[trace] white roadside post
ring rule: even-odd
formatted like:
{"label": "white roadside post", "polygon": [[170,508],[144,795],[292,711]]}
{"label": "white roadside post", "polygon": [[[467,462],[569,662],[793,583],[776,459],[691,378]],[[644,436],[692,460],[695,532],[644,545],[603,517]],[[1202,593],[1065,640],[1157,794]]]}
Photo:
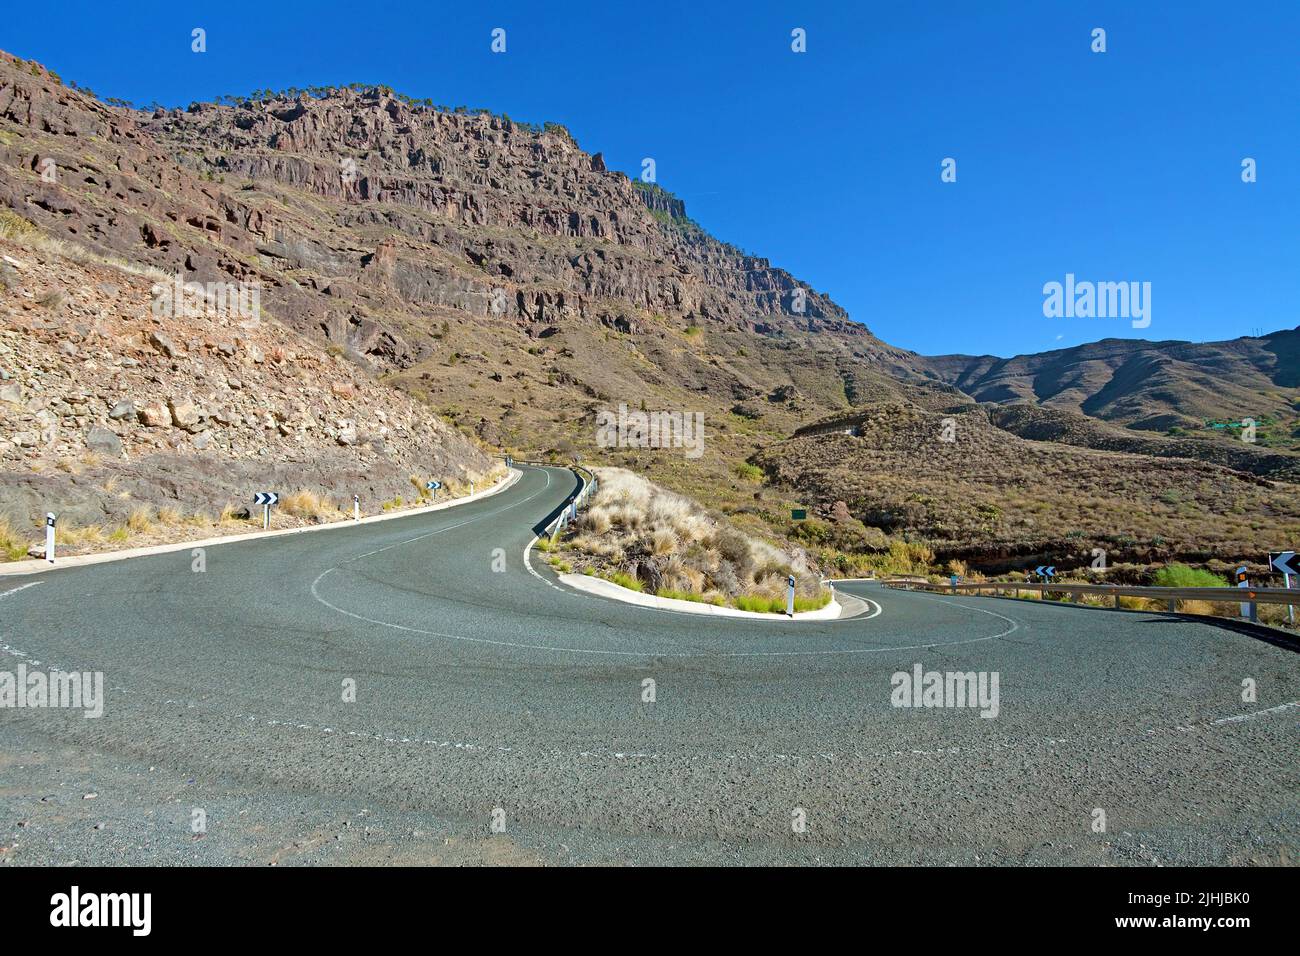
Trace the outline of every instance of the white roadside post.
{"label": "white roadside post", "polygon": [[[1242,602],[1240,605],[1240,616],[1253,621],[1257,619],[1256,604],[1253,602]],[[1238,589],[1250,589],[1250,584],[1248,577],[1248,572],[1246,566],[1242,566],[1237,569],[1236,575],[1237,585]]]}
{"label": "white roadside post", "polygon": [[469,483],[470,493],[471,497],[475,492],[475,483],[471,480]]}
{"label": "white roadside post", "polygon": [[47,512],[46,517],[46,522],[45,561],[50,564],[53,564],[55,559],[55,533],[56,515],[52,512]]}
{"label": "white roadside post", "polygon": [[359,513],[359,495],[354,494],[353,499],[353,515],[354,521],[359,521],[360,514]]}
{"label": "white roadside post", "polygon": [[796,581],[794,575],[788,576],[787,607],[787,615],[792,618],[794,616],[795,588]]}

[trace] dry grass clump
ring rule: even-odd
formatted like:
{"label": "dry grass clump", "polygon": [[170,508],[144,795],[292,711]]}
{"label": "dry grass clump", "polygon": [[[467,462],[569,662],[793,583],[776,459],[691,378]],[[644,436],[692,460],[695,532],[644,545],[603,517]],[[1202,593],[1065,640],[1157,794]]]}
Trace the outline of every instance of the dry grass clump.
{"label": "dry grass clump", "polygon": [[148,508],[142,506],[133,510],[127,521],[126,526],[130,532],[140,534],[152,532],[155,528],[155,524]]}
{"label": "dry grass clump", "polygon": [[309,490],[299,490],[282,496],[277,507],[286,514],[317,521],[331,520],[339,516],[339,511],[333,504],[317,493]]}
{"label": "dry grass clump", "polygon": [[9,561],[15,561],[25,559],[30,545],[26,539],[15,530],[7,518],[0,516],[0,560]]}
{"label": "dry grass clump", "polygon": [[821,606],[828,598],[803,552],[791,554],[745,534],[687,498],[657,486],[624,468],[597,468],[598,493],[563,545],[576,552],[575,561],[581,569],[649,593],[715,603],[737,603],[742,598],[751,606],[784,611],[786,576],[794,573],[801,606]]}

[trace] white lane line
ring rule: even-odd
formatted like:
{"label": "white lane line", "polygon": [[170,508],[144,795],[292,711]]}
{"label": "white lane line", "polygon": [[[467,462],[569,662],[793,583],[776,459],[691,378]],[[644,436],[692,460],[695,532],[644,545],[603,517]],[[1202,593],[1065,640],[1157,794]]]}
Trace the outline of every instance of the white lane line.
{"label": "white lane line", "polygon": [[[1019,624],[1006,618],[1011,627],[996,634],[978,638],[947,642],[867,648],[797,651],[702,653],[684,653],[647,650],[631,651],[583,648],[522,643],[471,637],[398,624],[357,614],[332,604],[317,592],[317,586],[329,571],[319,576],[312,586],[313,596],[321,603],[339,613],[363,622],[406,632],[483,645],[563,653],[642,658],[696,658],[711,659],[734,658],[811,657],[882,653],[963,645],[991,640],[1006,636],[1018,629]],[[996,617],[1003,617],[992,612],[984,612]]]}
{"label": "white lane line", "polygon": [[0,600],[25,589],[43,583],[43,581],[33,581],[11,589],[0,594]]}
{"label": "white lane line", "polygon": [[1211,726],[1217,726],[1248,721],[1264,716],[1269,716],[1287,711],[1294,708],[1300,708],[1300,701],[1293,701],[1278,706],[1245,714],[1221,718],[1211,721]]}

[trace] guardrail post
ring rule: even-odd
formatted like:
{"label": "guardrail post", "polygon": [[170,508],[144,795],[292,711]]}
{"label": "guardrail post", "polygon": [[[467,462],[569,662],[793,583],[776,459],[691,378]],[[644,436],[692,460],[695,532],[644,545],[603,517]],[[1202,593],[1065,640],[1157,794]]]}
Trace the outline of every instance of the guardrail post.
{"label": "guardrail post", "polygon": [[1168,601],[1168,608],[1169,612],[1173,613],[1177,613],[1177,599],[1171,597]]}

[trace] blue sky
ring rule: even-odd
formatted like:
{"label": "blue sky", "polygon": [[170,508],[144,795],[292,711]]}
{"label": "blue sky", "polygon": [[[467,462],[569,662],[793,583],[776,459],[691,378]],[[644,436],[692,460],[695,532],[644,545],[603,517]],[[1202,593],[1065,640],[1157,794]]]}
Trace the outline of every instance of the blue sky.
{"label": "blue sky", "polygon": [[[1297,326],[1300,316],[1300,3],[1063,2],[767,3],[322,3],[45,3],[11,4],[0,27],[0,49],[40,61],[101,95],[173,105],[266,88],[372,81],[442,103],[485,107],[523,120],[563,122],[585,148],[635,176],[644,157],[655,158],[659,183],[685,199],[689,214],[717,236],[770,259],[832,297],[886,341],[922,352],[1018,354],[1117,336],[1209,340]],[[1044,318],[1042,287],[1068,273],[1081,280],[1151,282],[1151,326],[1137,331],[1123,318]],[[190,52],[192,28],[207,30],[207,53]],[[1242,158],[1257,160],[1258,182],[1241,182]],[[489,51],[494,27],[506,29],[507,53]],[[957,182],[940,182],[941,161],[957,160]],[[791,52],[791,29],[807,32],[807,53]],[[1089,50],[1094,27],[1106,29],[1107,52]]]}

